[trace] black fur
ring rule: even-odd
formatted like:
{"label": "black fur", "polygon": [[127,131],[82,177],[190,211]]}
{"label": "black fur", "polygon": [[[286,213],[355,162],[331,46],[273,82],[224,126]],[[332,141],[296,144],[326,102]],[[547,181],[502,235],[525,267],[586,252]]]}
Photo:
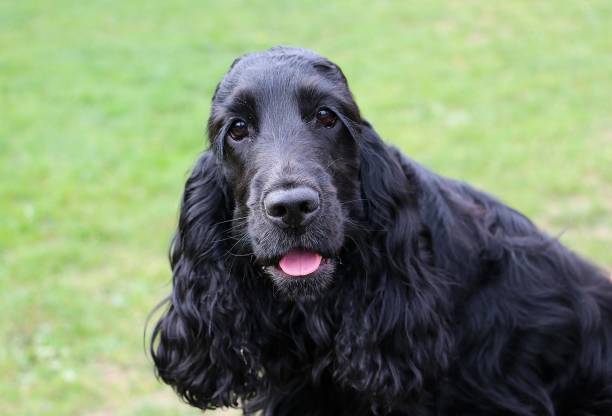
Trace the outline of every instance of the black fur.
{"label": "black fur", "polygon": [[[166,312],[154,329],[151,349],[158,375],[192,405],[205,409],[227,406],[243,407],[246,414],[281,415],[612,415],[612,286],[605,273],[537,229],[528,218],[468,185],[432,173],[384,143],[360,114],[339,68],[322,57],[303,49],[275,48],[265,52],[247,55],[235,62],[215,93],[209,126],[211,148],[200,157],[185,186],[178,229],[170,253],[174,284]],[[261,212],[261,195],[277,186],[291,186],[296,183],[310,185],[321,194],[321,214],[306,229],[292,232],[273,227]],[[315,276],[296,280],[283,279],[273,266],[292,245],[318,251],[329,258],[329,268]],[[249,124],[249,137],[237,142],[228,137],[228,127],[237,114]],[[339,120],[330,128],[318,126],[311,113],[323,103]]]}

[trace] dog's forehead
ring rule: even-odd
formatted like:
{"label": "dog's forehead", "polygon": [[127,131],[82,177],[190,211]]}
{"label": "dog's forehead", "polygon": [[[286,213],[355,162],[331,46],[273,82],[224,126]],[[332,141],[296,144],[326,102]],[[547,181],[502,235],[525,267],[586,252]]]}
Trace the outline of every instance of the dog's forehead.
{"label": "dog's forehead", "polygon": [[324,82],[323,78],[317,72],[313,66],[304,64],[300,65],[291,65],[287,62],[269,61],[260,61],[253,64],[242,68],[234,74],[234,78],[232,92],[238,91],[242,93],[249,92],[255,96],[258,100],[267,101],[293,95],[300,87],[305,85],[320,84]]}
{"label": "dog's forehead", "polygon": [[318,85],[324,88],[331,89],[334,85],[345,84],[345,80],[338,67],[327,59],[307,49],[284,47],[276,47],[266,51],[251,53],[238,58],[232,65],[220,84],[214,102],[226,102],[228,98],[240,97],[244,92],[250,92],[258,99],[277,98],[295,93],[300,87]]}
{"label": "dog's forehead", "polygon": [[286,119],[301,117],[307,112],[314,111],[314,107],[324,101],[332,105],[332,110],[341,112],[347,119],[355,121],[360,119],[359,110],[350,91],[347,80],[338,66],[327,59],[308,50],[292,48],[274,48],[267,51],[248,54],[237,59],[218,85],[213,96],[209,129],[214,132],[218,131],[229,114],[245,114],[260,122],[265,121],[266,118],[284,114]]}
{"label": "dog's forehead", "polygon": [[328,64],[328,66],[334,66],[328,59],[309,50],[300,48],[282,47],[277,47],[261,52],[256,52],[247,54],[235,60],[228,72],[239,71],[245,68],[264,68],[281,67],[299,69],[315,68],[316,66]]}

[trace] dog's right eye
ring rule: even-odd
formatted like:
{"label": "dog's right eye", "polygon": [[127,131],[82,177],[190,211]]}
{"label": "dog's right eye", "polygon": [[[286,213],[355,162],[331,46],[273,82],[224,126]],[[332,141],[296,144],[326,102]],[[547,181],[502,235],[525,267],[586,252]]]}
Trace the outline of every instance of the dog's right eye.
{"label": "dog's right eye", "polygon": [[239,141],[246,137],[248,134],[248,127],[247,123],[243,120],[237,120],[232,123],[228,132],[229,135],[232,140]]}

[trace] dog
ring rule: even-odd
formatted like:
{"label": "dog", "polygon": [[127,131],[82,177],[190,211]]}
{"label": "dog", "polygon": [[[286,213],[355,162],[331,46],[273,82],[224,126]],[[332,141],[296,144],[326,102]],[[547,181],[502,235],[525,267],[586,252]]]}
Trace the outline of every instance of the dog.
{"label": "dog", "polygon": [[527,217],[471,186],[433,173],[382,141],[371,125],[362,117],[340,67],[316,53],[301,48],[279,47],[237,58],[214,92],[208,127],[210,146],[198,159],[185,185],[177,231],[169,252],[174,281],[165,312],[155,326],[150,347],[157,375],[191,405],[205,410],[228,406],[242,408],[245,414],[281,415],[581,415],[612,415],[612,284],[602,269],[586,261],[537,228]]}

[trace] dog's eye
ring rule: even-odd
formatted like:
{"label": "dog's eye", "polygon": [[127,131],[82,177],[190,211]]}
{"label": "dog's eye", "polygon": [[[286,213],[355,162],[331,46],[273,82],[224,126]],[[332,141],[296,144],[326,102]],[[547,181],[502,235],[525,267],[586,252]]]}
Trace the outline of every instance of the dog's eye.
{"label": "dog's eye", "polygon": [[316,120],[323,126],[328,128],[332,127],[335,123],[337,119],[337,115],[330,110],[330,109],[323,107],[317,110],[316,116]]}
{"label": "dog's eye", "polygon": [[228,132],[230,138],[236,141],[240,141],[248,135],[248,127],[247,123],[243,120],[237,120],[232,123]]}

